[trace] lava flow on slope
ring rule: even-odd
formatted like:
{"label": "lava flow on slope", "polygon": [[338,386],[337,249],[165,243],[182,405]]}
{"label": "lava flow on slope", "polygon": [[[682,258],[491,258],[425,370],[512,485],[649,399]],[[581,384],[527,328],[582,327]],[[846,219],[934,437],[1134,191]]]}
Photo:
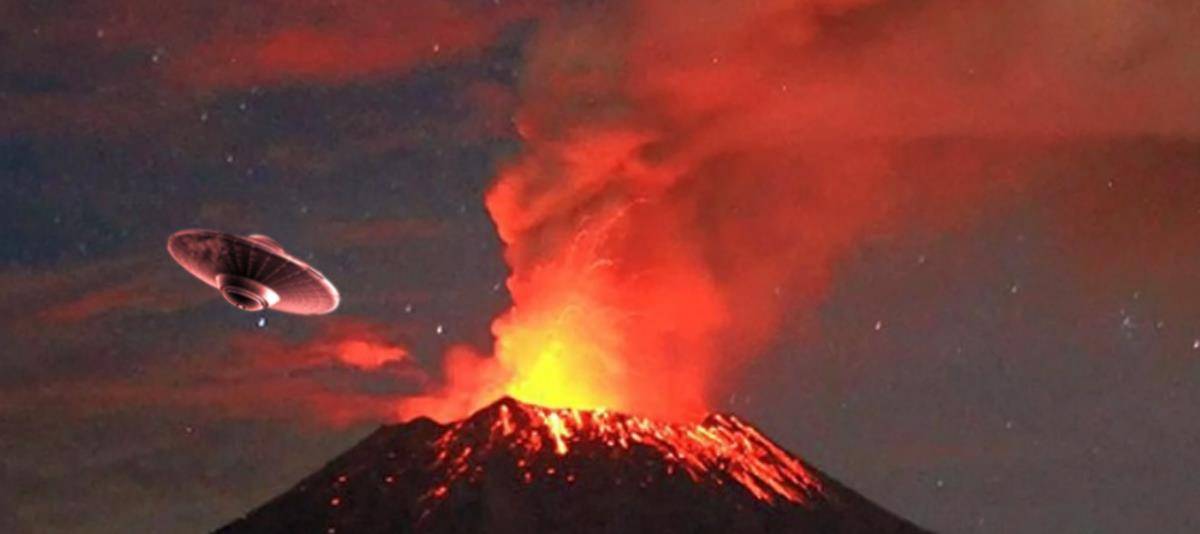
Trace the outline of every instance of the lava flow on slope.
{"label": "lava flow on slope", "polygon": [[382,428],[290,490],[219,532],[270,532],[370,533],[377,532],[488,533],[560,532],[585,533],[813,532],[923,532],[918,528],[875,505],[777,446],[753,427],[730,415],[712,415],[699,423],[667,423],[613,412],[538,407],[505,398],[458,422],[445,426],[424,418]]}

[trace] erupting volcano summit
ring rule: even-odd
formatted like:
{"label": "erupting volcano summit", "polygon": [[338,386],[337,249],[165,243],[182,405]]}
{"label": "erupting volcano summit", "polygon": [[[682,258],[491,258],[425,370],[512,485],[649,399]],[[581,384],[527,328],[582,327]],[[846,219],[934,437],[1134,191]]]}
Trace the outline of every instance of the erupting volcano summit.
{"label": "erupting volcano summit", "polygon": [[778,447],[754,428],[733,416],[711,415],[699,424],[666,423],[612,412],[543,408],[505,398],[458,422],[444,426],[425,418],[382,428],[289,491],[218,532],[227,533],[547,533],[919,533],[925,531],[889,513]]}

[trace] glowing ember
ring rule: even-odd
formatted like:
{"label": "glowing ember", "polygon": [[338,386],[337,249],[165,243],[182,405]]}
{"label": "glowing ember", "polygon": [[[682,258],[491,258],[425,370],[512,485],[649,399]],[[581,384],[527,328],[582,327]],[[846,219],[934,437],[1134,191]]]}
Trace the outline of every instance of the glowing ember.
{"label": "glowing ember", "polygon": [[717,532],[732,534],[760,534],[764,532],[872,534],[920,534],[925,532],[874,504],[780,448],[749,425],[732,416],[710,415],[700,423],[673,423],[609,411],[538,407],[505,398],[449,425],[422,418],[398,425],[384,426],[291,489],[220,532],[233,533],[336,531],[362,533],[422,532],[432,534],[510,533]]}
{"label": "glowing ember", "polygon": [[[564,408],[546,408],[506,400],[499,403],[493,418],[464,420],[450,426],[433,442],[436,453],[433,469],[445,478],[425,498],[444,499],[458,482],[479,483],[484,474],[483,465],[499,451],[512,457],[520,480],[530,485],[539,477],[556,477],[571,485],[579,480],[569,461],[573,456],[588,457],[619,455],[631,451],[649,452],[664,462],[662,477],[686,476],[696,483],[708,482],[719,485],[734,481],[755,498],[768,503],[784,500],[803,505],[822,492],[821,484],[799,461],[777,446],[751,426],[731,416],[713,415],[700,424],[669,423],[602,410],[589,411]],[[644,487],[651,479],[638,482]]]}

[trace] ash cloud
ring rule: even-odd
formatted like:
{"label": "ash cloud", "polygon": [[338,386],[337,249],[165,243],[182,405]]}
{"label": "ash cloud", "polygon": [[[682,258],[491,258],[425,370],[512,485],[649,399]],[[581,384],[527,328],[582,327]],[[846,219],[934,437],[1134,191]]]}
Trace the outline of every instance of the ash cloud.
{"label": "ash cloud", "polygon": [[[544,18],[527,51],[516,124],[525,149],[501,171],[487,201],[506,249],[514,307],[495,323],[497,361],[468,372],[494,374],[498,388],[536,402],[602,405],[667,417],[694,415],[709,405],[744,361],[756,355],[777,335],[784,310],[803,317],[820,304],[846,255],[874,235],[971,225],[995,194],[1053,182],[1034,160],[994,173],[992,152],[970,148],[943,153],[918,149],[942,139],[1015,145],[1018,153],[1079,139],[1195,136],[1200,64],[1193,53],[1200,40],[1187,30],[1200,15],[1185,3],[1110,2],[1097,7],[1069,2],[710,2],[682,7],[674,2],[636,1],[598,5],[570,5]],[[566,380],[579,390],[565,393],[551,385]],[[454,397],[454,376],[444,396]]]}

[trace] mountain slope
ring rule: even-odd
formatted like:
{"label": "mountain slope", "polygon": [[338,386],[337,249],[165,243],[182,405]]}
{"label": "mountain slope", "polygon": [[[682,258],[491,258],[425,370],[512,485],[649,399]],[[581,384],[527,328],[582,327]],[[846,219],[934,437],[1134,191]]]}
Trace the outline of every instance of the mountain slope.
{"label": "mountain slope", "polygon": [[443,426],[425,418],[380,429],[287,492],[219,531],[225,533],[411,533],[695,533],[706,532],[739,533],[789,532],[802,533],[915,533],[924,531],[886,511],[780,448],[752,427],[731,416],[713,415],[700,424],[671,424],[610,412],[541,408],[505,398],[456,423]]}

